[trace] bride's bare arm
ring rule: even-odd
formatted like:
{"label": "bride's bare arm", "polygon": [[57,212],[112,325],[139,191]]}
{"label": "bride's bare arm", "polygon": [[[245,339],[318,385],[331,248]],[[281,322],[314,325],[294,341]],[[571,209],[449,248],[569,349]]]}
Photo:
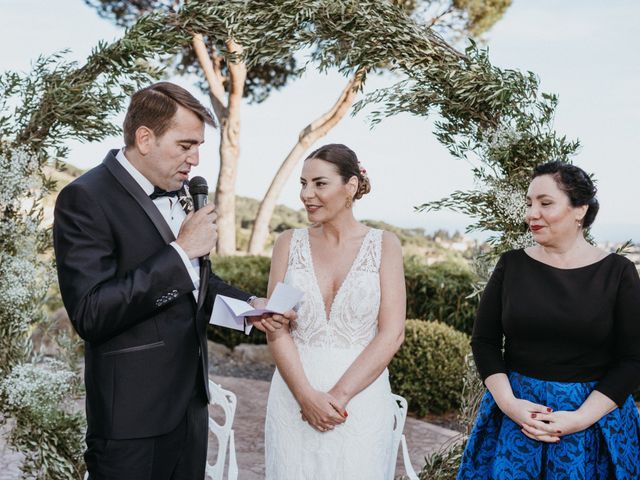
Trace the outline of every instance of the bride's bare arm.
{"label": "bride's bare arm", "polygon": [[[305,417],[311,425],[320,430],[327,430],[340,423],[344,422],[344,418],[331,405],[336,402],[326,393],[315,390],[309,382],[306,376],[296,347],[290,334],[289,325],[279,329],[267,332],[268,347],[274,359],[281,376],[298,402]],[[273,251],[268,286],[268,297],[270,297],[277,283],[283,281],[287,269],[288,253],[292,232],[287,230],[276,240]]]}
{"label": "bride's bare arm", "polygon": [[[296,398],[303,394],[311,388],[303,370],[297,350],[290,335],[289,326],[272,332],[267,332],[268,347],[283,378]],[[273,250],[268,285],[267,297],[269,298],[278,282],[282,282],[286,273],[288,258],[288,250],[292,232],[287,230],[277,238]]]}
{"label": "bride's bare arm", "polygon": [[378,331],[375,337],[350,366],[329,393],[339,401],[342,408],[358,393],[370,385],[385,369],[403,342],[404,336],[404,325],[406,313],[406,291],[401,246],[397,236],[385,231],[383,235],[380,274],[380,281],[381,299],[378,322]]}

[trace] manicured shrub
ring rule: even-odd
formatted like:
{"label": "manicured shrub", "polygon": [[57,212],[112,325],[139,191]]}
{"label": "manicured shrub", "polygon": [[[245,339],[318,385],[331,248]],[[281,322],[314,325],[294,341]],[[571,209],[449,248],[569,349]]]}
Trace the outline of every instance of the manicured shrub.
{"label": "manicured shrub", "polygon": [[389,365],[391,385],[393,392],[407,398],[409,410],[422,417],[428,412],[441,413],[459,406],[462,392],[465,369],[465,356],[470,352],[469,337],[449,326],[437,321],[407,320],[405,328],[405,341]]}
{"label": "manicured shrub", "polygon": [[460,466],[467,440],[473,426],[481,400],[486,390],[478,375],[471,353],[465,359],[465,370],[461,403],[458,418],[462,430],[459,435],[448,441],[435,451],[425,457],[425,464],[419,475],[419,480],[455,480]]}
{"label": "manicured shrub", "polygon": [[260,256],[234,256],[222,257],[212,256],[211,260],[214,273],[230,284],[257,296],[266,296],[268,283],[268,278],[271,261],[270,257]]}
{"label": "manicured shrub", "polygon": [[444,262],[426,266],[407,261],[405,265],[405,278],[407,289],[407,318],[413,318],[427,320],[438,320],[470,335],[472,328],[478,301],[478,296],[468,297],[474,293],[474,286],[477,278],[470,269],[453,262]]}

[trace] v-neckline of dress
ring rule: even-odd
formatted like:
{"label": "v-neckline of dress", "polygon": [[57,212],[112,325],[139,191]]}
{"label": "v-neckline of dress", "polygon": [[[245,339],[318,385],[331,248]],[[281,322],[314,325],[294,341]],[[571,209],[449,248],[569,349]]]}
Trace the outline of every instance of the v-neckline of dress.
{"label": "v-neckline of dress", "polygon": [[330,322],[334,305],[344,286],[351,275],[353,269],[361,255],[367,239],[373,230],[373,228],[369,228],[363,239],[356,255],[352,261],[350,266],[346,274],[331,301],[328,311],[316,273],[310,241],[309,229],[305,229],[306,243],[307,250],[309,257],[311,271],[314,281],[322,306],[323,318],[327,324]]}

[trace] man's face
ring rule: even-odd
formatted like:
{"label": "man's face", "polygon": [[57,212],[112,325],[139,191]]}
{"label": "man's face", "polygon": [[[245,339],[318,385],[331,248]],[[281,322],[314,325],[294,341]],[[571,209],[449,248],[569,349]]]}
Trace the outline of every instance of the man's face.
{"label": "man's face", "polygon": [[178,105],[178,109],[172,119],[170,127],[158,138],[150,129],[139,141],[138,149],[143,153],[140,168],[141,172],[153,185],[168,191],[179,190],[188,178],[191,168],[199,164],[199,147],[204,141],[204,123],[191,111]]}

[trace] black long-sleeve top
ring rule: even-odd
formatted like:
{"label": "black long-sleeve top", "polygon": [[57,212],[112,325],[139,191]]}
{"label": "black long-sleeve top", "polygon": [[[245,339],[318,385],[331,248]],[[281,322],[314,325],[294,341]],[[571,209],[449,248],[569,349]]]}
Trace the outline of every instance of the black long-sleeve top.
{"label": "black long-sleeve top", "polygon": [[612,254],[593,264],[573,269],[560,269],[533,259],[522,250],[513,250],[502,255],[486,287],[478,308],[471,341],[477,367],[483,381],[492,374],[513,371],[546,381],[573,382],[599,381],[595,389],[621,405],[640,383],[640,279],[634,264],[623,256]]}

